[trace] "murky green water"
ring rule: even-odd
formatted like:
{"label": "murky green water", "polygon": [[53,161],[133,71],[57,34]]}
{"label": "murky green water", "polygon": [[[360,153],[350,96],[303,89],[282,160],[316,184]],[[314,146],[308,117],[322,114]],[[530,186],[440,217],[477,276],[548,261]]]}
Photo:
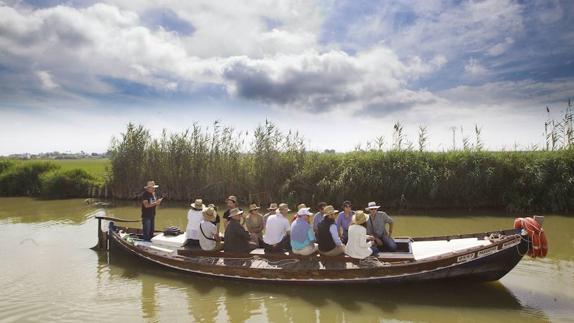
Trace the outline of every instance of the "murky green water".
{"label": "murky green water", "polygon": [[[129,204],[104,210],[85,205],[82,200],[40,201],[24,198],[0,198],[0,321],[36,322],[69,321],[120,321],[124,322],[155,321],[178,322],[201,321],[238,322],[247,321],[300,322],[319,321],[323,322],[428,321],[441,322],[460,321],[519,322],[538,321],[573,321],[574,314],[574,217],[546,215],[545,226],[551,248],[547,259],[526,259],[499,282],[477,285],[462,284],[380,287],[293,287],[242,283],[194,277],[167,270],[127,257],[89,250],[96,242],[96,221],[92,218],[95,212],[104,212],[117,217],[137,219],[140,213],[136,205]],[[477,214],[456,216],[420,215],[394,215],[396,235],[432,235],[492,230],[512,227],[513,217]],[[174,224],[184,228],[186,223],[185,207],[167,206],[158,211],[156,228]]]}

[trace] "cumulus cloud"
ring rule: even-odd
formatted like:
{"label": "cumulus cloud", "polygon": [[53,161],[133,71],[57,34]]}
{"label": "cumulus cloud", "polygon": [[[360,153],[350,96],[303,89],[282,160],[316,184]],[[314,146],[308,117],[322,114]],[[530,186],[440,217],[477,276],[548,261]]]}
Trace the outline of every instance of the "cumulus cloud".
{"label": "cumulus cloud", "polygon": [[[318,111],[323,111],[347,104],[377,106],[383,109],[386,103],[400,104],[406,107],[411,103],[426,102],[414,98],[430,94],[419,95],[416,91],[408,89],[407,81],[441,68],[446,61],[445,56],[437,55],[427,62],[415,56],[403,61],[390,49],[380,44],[353,54],[334,49],[321,48],[314,40],[314,35],[304,30],[293,32],[291,24],[300,20],[290,17],[277,17],[288,25],[274,26],[271,30],[261,29],[257,37],[241,39],[245,45],[232,46],[214,56],[208,54],[211,48],[195,48],[194,44],[214,28],[207,30],[200,18],[191,22],[196,28],[191,35],[184,35],[161,28],[157,29],[145,27],[138,13],[106,4],[96,4],[86,8],[57,7],[28,11],[7,7],[0,7],[0,40],[0,44],[21,61],[34,62],[41,69],[49,69],[50,73],[44,71],[38,74],[43,89],[59,87],[71,92],[110,93],[115,90],[106,79],[122,79],[169,91],[188,88],[194,84],[214,84],[225,88],[230,95],[271,104]],[[246,44],[261,51],[243,50]],[[228,51],[235,54],[247,53],[251,55],[224,55]],[[216,31],[214,41],[221,35]],[[0,63],[8,64],[7,57]],[[62,81],[58,84],[54,82],[54,78]],[[266,46],[258,46],[262,40]],[[186,10],[179,15],[186,16]],[[228,36],[226,40],[233,42]]]}
{"label": "cumulus cloud", "polygon": [[[122,84],[138,84],[168,93],[194,93],[205,86],[214,87],[232,97],[260,102],[270,105],[313,111],[346,109],[354,113],[364,112],[380,115],[417,106],[430,106],[448,101],[447,93],[429,89],[443,70],[456,71],[448,76],[454,82],[453,93],[461,90],[460,81],[481,81],[488,82],[498,68],[484,57],[494,59],[507,53],[516,43],[516,35],[524,31],[523,5],[511,0],[469,1],[454,5],[448,2],[438,1],[383,3],[373,14],[352,25],[344,34],[357,40],[355,45],[322,42],[320,36],[325,25],[326,6],[308,1],[202,1],[111,0],[83,7],[62,5],[37,9],[23,6],[16,2],[0,6],[0,66],[12,66],[10,77],[14,80],[26,80],[26,86],[14,83],[13,87],[30,88],[28,81],[34,79],[40,93],[58,89],[57,93],[71,95],[113,95]],[[539,19],[553,23],[562,16],[554,14],[552,19],[545,16]],[[1,83],[7,83],[8,76],[0,76]]]}

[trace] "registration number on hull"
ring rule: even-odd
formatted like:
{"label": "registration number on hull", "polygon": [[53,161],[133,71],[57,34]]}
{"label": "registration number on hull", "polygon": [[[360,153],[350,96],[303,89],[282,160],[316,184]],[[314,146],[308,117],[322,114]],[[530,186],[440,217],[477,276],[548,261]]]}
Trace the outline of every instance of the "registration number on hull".
{"label": "registration number on hull", "polygon": [[457,258],[457,263],[461,262],[465,262],[471,260],[475,258],[475,253],[469,253],[471,254],[462,255]]}

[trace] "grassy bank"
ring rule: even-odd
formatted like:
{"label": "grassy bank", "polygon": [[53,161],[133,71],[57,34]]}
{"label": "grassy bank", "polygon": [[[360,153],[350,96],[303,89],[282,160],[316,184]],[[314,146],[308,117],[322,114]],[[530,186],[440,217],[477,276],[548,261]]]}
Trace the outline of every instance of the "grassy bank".
{"label": "grassy bank", "polygon": [[175,200],[190,200],[196,197],[218,202],[225,196],[232,193],[238,195],[243,203],[279,201],[315,203],[322,200],[338,205],[347,198],[359,206],[373,199],[397,208],[493,208],[521,212],[543,211],[564,212],[574,209],[574,151],[570,149],[551,151],[513,152],[489,152],[476,149],[446,152],[434,152],[394,149],[390,151],[371,150],[350,152],[344,154],[307,152],[301,138],[295,133],[282,134],[270,122],[255,129],[253,140],[247,152],[241,149],[245,139],[230,128],[217,128],[207,131],[196,125],[190,131],[152,138],[146,128],[130,125],[125,133],[111,145],[111,186],[114,196],[128,199],[137,196],[146,180],[153,179],[161,184],[162,191]]}
{"label": "grassy bank", "polygon": [[65,171],[71,170],[80,169],[85,171],[97,180],[103,183],[107,177],[107,173],[106,168],[109,168],[110,164],[109,159],[97,159],[87,158],[85,159],[49,159],[19,160],[11,160],[16,164],[21,164],[41,162],[49,162],[57,166],[60,170]]}
{"label": "grassy bank", "polygon": [[65,198],[86,197],[91,195],[94,188],[102,185],[105,180],[104,174],[97,177],[91,174],[86,168],[92,171],[98,168],[93,166],[101,163],[93,163],[91,159],[84,162],[78,161],[73,165],[81,165],[85,168],[77,168],[71,167],[72,163],[34,160],[35,161],[17,161],[16,160],[0,160],[0,196],[38,196],[48,198]]}

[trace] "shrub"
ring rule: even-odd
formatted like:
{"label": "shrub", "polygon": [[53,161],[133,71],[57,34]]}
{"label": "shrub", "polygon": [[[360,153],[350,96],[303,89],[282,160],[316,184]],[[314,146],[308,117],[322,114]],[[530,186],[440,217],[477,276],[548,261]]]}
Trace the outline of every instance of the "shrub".
{"label": "shrub", "polygon": [[45,197],[54,198],[69,198],[84,197],[88,195],[89,188],[94,184],[95,179],[86,171],[82,169],[73,169],[71,170],[50,172],[43,175],[41,179],[42,180],[41,187],[41,195]]}
{"label": "shrub", "polygon": [[49,171],[58,169],[58,166],[50,162],[31,162],[9,167],[0,174],[0,195],[9,196],[30,196],[39,195],[41,188],[41,175]]}

